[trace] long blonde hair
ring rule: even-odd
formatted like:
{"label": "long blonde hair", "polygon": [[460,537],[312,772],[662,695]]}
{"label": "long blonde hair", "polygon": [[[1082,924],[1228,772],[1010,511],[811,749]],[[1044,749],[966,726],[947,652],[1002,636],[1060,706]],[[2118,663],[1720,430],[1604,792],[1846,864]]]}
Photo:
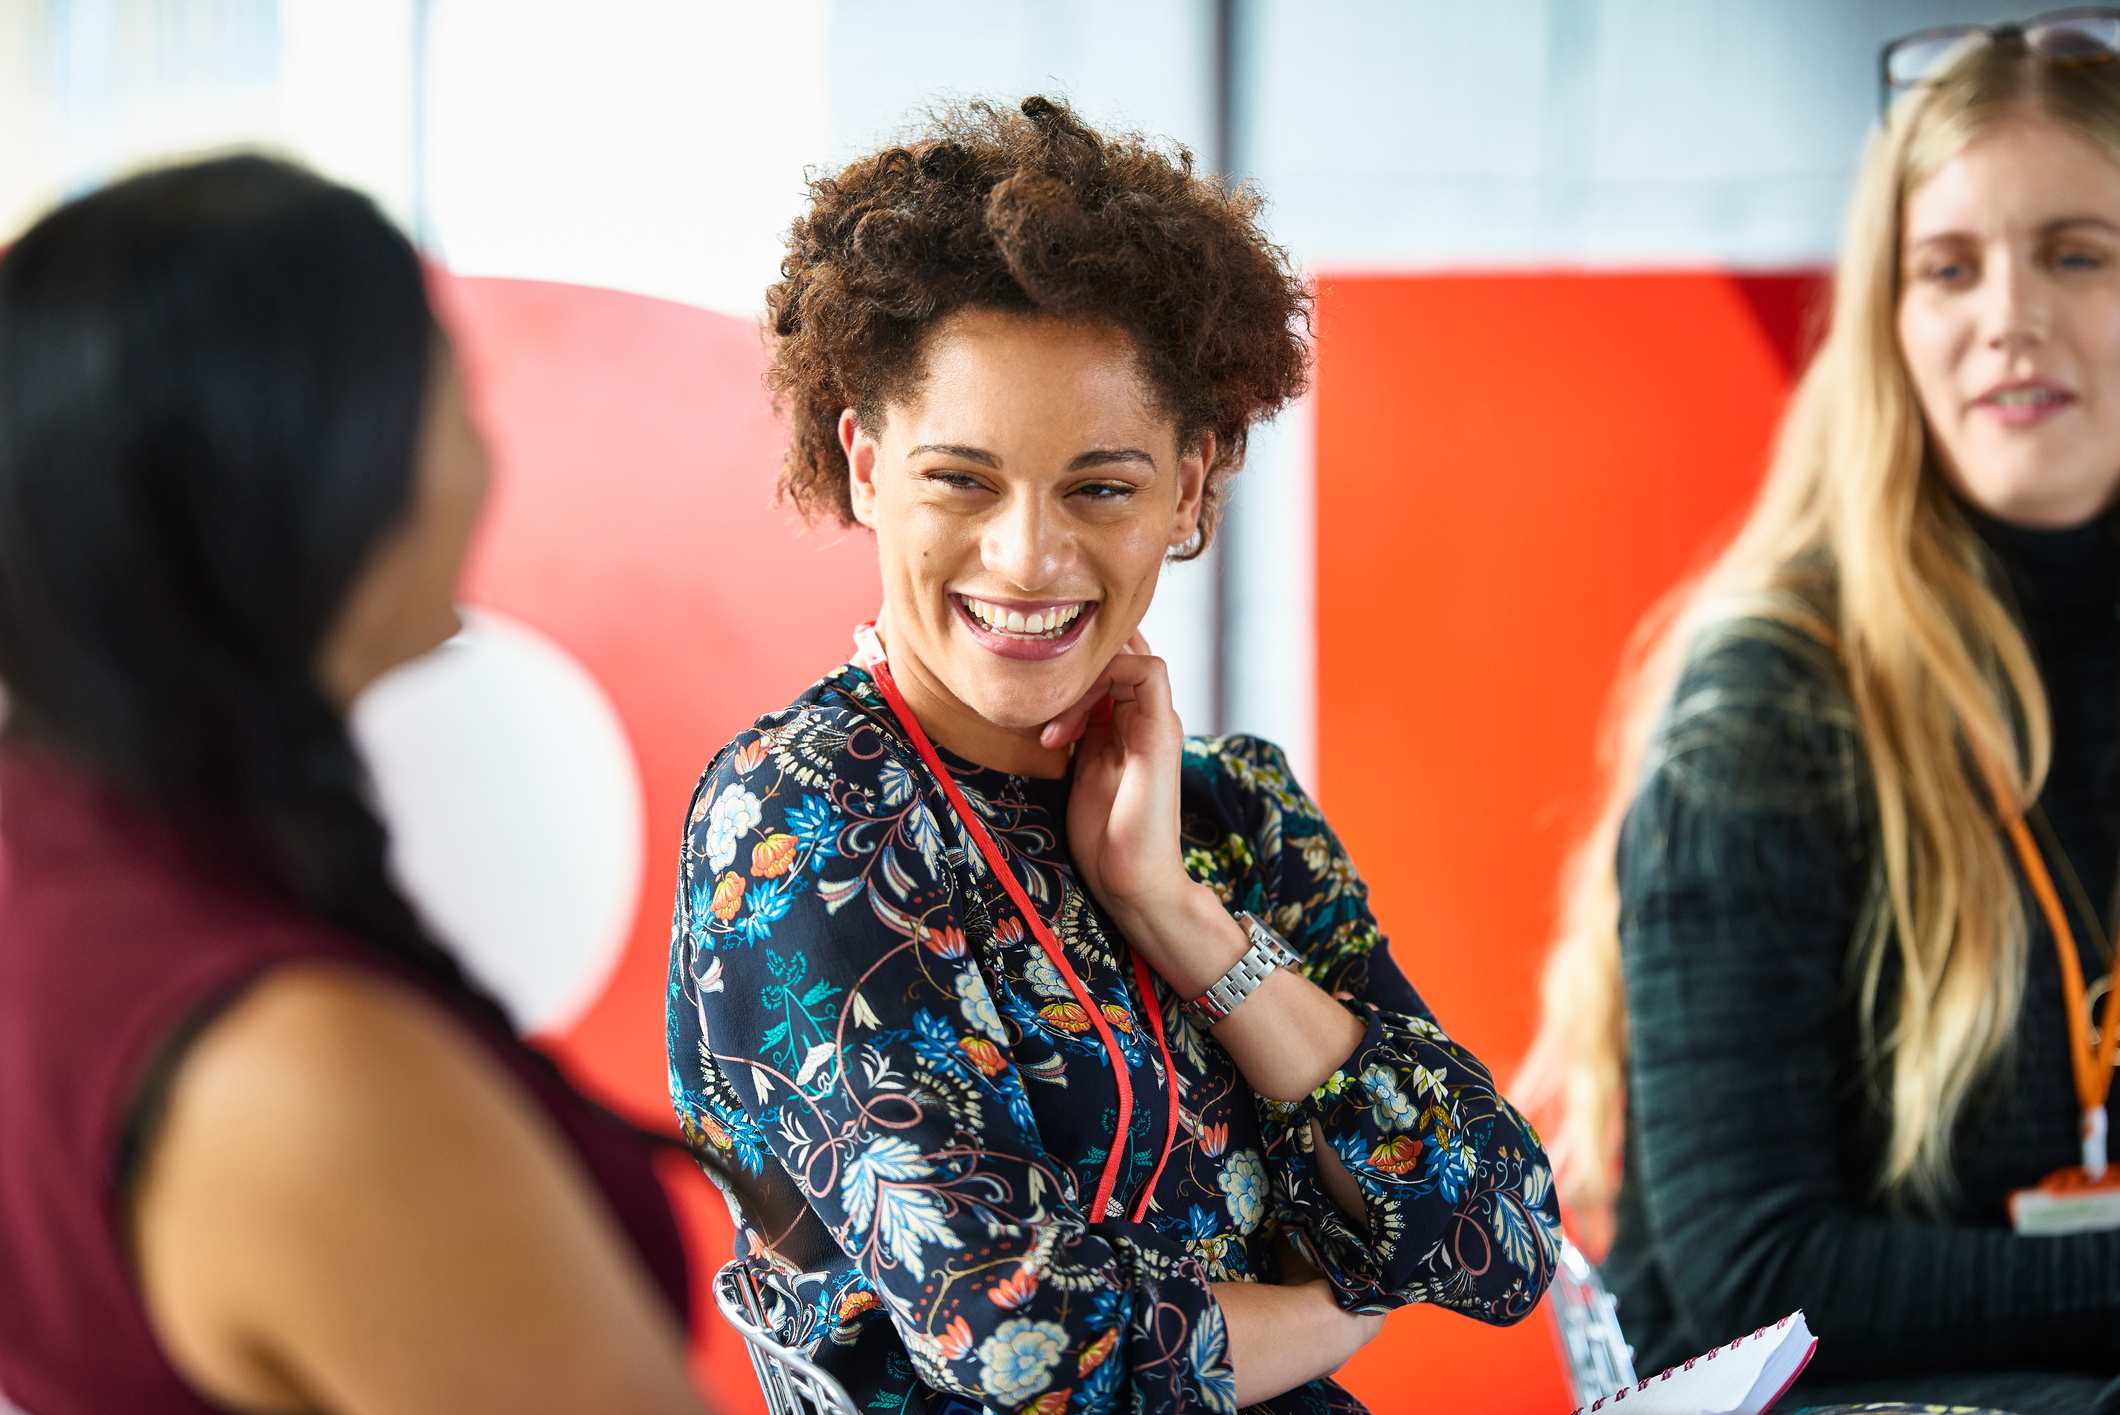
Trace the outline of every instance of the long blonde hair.
{"label": "long blonde hair", "polygon": [[[1912,189],[2001,119],[2030,110],[2089,141],[2120,165],[2120,64],[2078,69],[2050,64],[2005,41],[1976,43],[1933,82],[1901,99],[1868,147],[1853,194],[1826,335],[1786,410],[1763,488],[1741,531],[1706,571],[1648,618],[1613,706],[1602,808],[1565,878],[1559,934],[1542,982],[1542,1025],[1518,1085],[1524,1103],[1548,1119],[1564,1197],[1593,1239],[1605,1233],[1623,1156],[1626,1039],[1615,856],[1621,822],[1638,787],[1683,660],[1716,634],[1775,633],[1812,640],[1839,668],[1863,748],[1874,805],[1874,899],[1850,944],[1848,981],[1861,1024],[1862,1063],[1890,1120],[1875,1188],[1890,1203],[1932,1211],[1952,1193],[1951,1133],[1975,1083],[2004,1057],[2021,1002],[2028,933],[2017,881],[1996,824],[1995,791],[2020,808],[2036,798],[2051,763],[2047,697],[2022,632],[1991,587],[1980,546],[1931,462],[1922,416],[1895,337],[1902,207]],[[1994,784],[1967,770],[1967,761],[1993,764]],[[1899,979],[1889,998],[1880,995],[1895,957]]]}

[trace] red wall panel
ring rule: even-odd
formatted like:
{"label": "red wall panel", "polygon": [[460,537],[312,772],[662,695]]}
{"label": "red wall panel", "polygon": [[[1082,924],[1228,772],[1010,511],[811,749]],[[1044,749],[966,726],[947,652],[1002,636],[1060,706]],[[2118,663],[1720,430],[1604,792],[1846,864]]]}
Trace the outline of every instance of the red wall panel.
{"label": "red wall panel", "polygon": [[[1819,288],[1816,277],[1695,274],[1325,277],[1319,287],[1316,414],[1319,797],[1365,876],[1396,957],[1448,1029],[1507,1079],[1524,1054],[1536,1020],[1536,979],[1552,931],[1562,859],[1595,808],[1594,746],[1615,670],[1640,615],[1734,529],[1755,488]],[[1344,1378],[1380,1415],[1418,1410],[1561,1412],[1570,1407],[1549,1319],[1500,1332],[1439,1311],[1397,1313]]]}
{"label": "red wall panel", "polygon": [[[764,353],[755,323],[614,291],[523,281],[445,278],[439,291],[492,452],[496,485],[466,584],[468,601],[502,611],[552,638],[590,672],[616,709],[633,750],[643,788],[646,850],[638,901],[623,955],[603,994],[565,1035],[545,1039],[582,1082],[655,1127],[673,1129],[665,1076],[663,990],[681,825],[689,792],[711,753],[764,710],[784,703],[848,652],[850,626],[873,613],[879,589],[866,533],[803,532],[793,514],[774,507],[772,491],[785,439],[763,387]],[[696,1169],[678,1159],[663,1168],[688,1233],[702,1380],[730,1411],[763,1409],[739,1341],[713,1314],[706,1281],[731,1250],[726,1208]],[[536,782],[523,782],[524,809],[536,808]]]}

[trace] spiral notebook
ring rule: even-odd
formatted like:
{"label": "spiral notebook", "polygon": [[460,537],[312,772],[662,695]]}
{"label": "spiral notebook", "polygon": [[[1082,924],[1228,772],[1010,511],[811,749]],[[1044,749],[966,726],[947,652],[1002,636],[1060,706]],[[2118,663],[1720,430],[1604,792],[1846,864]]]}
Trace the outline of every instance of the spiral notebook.
{"label": "spiral notebook", "polygon": [[1614,1415],[1763,1415],[1790,1388],[1808,1362],[1817,1344],[1800,1310],[1771,1325],[1577,1409],[1574,1415],[1604,1412]]}

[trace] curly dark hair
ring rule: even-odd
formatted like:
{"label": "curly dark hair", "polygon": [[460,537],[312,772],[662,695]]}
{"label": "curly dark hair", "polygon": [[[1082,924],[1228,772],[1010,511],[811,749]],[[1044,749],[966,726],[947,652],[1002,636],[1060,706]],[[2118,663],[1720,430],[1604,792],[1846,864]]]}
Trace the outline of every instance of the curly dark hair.
{"label": "curly dark hair", "polygon": [[1098,133],[1056,100],[1033,96],[1012,111],[978,101],[938,112],[920,134],[810,182],[810,205],[791,227],[780,276],[767,295],[775,407],[791,416],[794,432],[779,491],[809,518],[854,519],[837,426],[848,406],[873,429],[885,403],[909,394],[922,375],[923,338],[939,319],[969,306],[1104,322],[1126,331],[1137,348],[1145,376],[1190,449],[1212,432],[1216,446],[1199,533],[1176,558],[1197,556],[1212,535],[1224,484],[1243,461],[1249,427],[1304,391],[1308,371],[1309,291],[1257,223],[1263,201],[1254,189],[1196,175],[1191,151],[1131,133]]}

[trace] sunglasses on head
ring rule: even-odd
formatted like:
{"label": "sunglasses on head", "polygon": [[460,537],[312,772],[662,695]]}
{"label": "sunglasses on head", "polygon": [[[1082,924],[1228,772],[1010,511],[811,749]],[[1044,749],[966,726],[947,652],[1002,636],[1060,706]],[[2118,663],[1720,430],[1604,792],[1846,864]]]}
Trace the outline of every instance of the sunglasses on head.
{"label": "sunglasses on head", "polygon": [[1916,31],[1887,42],[1879,52],[1880,111],[1888,110],[1895,96],[1934,80],[1973,45],[1998,43],[2021,44],[2027,52],[2056,67],[2075,68],[2099,66],[2120,57],[2120,6],[2085,6],[2047,12],[2016,23],[1946,25]]}

